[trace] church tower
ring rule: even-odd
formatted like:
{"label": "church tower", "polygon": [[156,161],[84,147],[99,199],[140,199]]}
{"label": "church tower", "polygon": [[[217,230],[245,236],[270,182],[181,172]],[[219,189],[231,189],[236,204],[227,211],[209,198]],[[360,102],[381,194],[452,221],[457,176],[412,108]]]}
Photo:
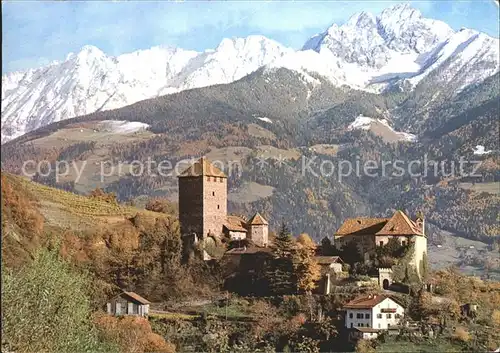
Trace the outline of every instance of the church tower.
{"label": "church tower", "polygon": [[206,238],[209,234],[219,236],[222,232],[222,228],[227,219],[227,177],[222,171],[209,162],[206,158],[202,157],[182,173],[179,176],[179,215],[181,230],[181,235],[189,235],[196,234],[197,238],[201,240]]}

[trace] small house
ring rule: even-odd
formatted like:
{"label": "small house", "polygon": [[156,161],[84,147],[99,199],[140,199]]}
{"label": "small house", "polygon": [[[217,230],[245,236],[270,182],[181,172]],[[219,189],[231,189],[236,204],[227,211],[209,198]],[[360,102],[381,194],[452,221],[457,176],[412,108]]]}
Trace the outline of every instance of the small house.
{"label": "small house", "polygon": [[338,256],[315,256],[315,260],[321,267],[326,273],[326,270],[333,270],[334,273],[338,273],[342,272],[342,267],[343,263],[342,259]]}
{"label": "small house", "polygon": [[353,329],[360,338],[376,338],[381,330],[387,330],[400,324],[404,316],[405,309],[400,303],[390,296],[384,295],[370,295],[366,297],[360,297],[347,303],[344,307],[346,313],[345,320],[345,327],[349,329]]}
{"label": "small house", "polygon": [[149,312],[149,307],[151,303],[147,300],[138,294],[133,292],[123,291],[123,292],[109,300],[107,304],[107,314],[117,316],[124,315],[147,316]]}

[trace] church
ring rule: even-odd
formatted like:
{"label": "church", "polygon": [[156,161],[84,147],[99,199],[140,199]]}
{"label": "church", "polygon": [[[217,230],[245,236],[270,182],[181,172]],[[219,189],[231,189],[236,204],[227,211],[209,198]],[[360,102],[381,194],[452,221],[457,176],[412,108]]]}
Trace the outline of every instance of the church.
{"label": "church", "polygon": [[225,173],[211,163],[203,156],[178,176],[179,186],[179,215],[182,239],[189,239],[188,243],[195,244],[200,241],[205,242],[209,239],[220,239],[224,236],[230,240],[240,240],[247,239],[259,247],[268,247],[268,223],[264,217],[257,212],[248,220],[243,217],[227,214],[227,177]]}

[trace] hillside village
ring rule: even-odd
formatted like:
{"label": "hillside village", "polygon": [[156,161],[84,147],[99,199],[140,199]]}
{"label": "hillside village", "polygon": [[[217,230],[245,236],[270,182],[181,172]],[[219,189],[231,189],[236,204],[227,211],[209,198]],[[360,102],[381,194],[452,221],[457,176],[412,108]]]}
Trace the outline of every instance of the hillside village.
{"label": "hillside village", "polygon": [[2,69],[1,186],[2,245],[1,352],[13,353],[178,353],[463,352],[500,352],[500,110],[499,0],[452,2],[430,0],[401,4],[383,2],[301,2],[133,1],[3,1],[5,52]]}
{"label": "hillside village", "polygon": [[[424,351],[467,349],[496,349],[498,336],[500,293],[499,283],[461,275],[454,268],[434,272],[427,264],[425,217],[418,213],[413,219],[400,210],[385,218],[356,217],[345,220],[334,234],[326,235],[318,245],[305,233],[293,236],[284,223],[275,230],[269,224],[277,224],[258,208],[248,215],[232,215],[227,213],[227,176],[203,157],[179,175],[179,208],[166,201],[151,199],[143,209],[118,203],[114,194],[98,189],[85,196],[51,188],[7,173],[2,173],[2,220],[5,233],[2,255],[5,282],[2,299],[7,308],[18,306],[20,310],[8,310],[2,318],[6,328],[2,343],[10,351],[14,347],[67,347],[66,334],[56,329],[71,316],[78,317],[80,332],[90,332],[83,340],[94,348],[105,347],[108,352],[214,352],[253,351],[279,352],[288,350],[304,352],[398,350],[409,345]],[[37,293],[49,290],[51,303],[44,315],[32,315],[34,322],[45,324],[44,335],[33,341],[39,326],[23,327],[19,315],[40,305]],[[64,310],[56,309],[61,301],[65,302]],[[19,293],[23,293],[24,302],[18,301]]]}
{"label": "hillside village", "polygon": [[[303,234],[298,237],[297,242],[286,249],[283,245],[289,235],[284,224],[280,234],[276,235],[269,231],[269,222],[257,211],[251,217],[227,215],[227,176],[203,156],[179,175],[179,214],[184,263],[197,258],[205,262],[219,262],[228,275],[224,286],[235,294],[259,296],[259,280],[248,275],[266,266],[266,262],[273,261],[278,251],[303,253],[302,263],[293,260],[293,266],[303,268],[306,285],[298,284],[298,293],[319,298],[347,289],[358,293],[342,305],[337,318],[342,321],[342,328],[338,333],[346,345],[362,347],[364,343],[388,335],[396,337],[426,337],[430,340],[444,330],[443,321],[430,322],[424,326],[410,317],[409,298],[433,297],[437,282],[429,277],[424,215],[420,215],[414,220],[399,209],[389,218],[374,218],[362,217],[347,219],[332,237],[326,237],[320,246],[316,246],[308,236]],[[107,312],[111,315],[137,315],[146,317],[165,314],[169,311],[149,310],[155,305],[135,293],[124,291],[107,304]],[[463,320],[473,321],[477,316],[477,304],[472,302],[462,304],[460,311]],[[274,293],[293,294],[294,290],[287,293],[286,288],[280,288]],[[316,320],[322,321],[324,314],[320,312]],[[232,279],[233,286],[227,284]]]}

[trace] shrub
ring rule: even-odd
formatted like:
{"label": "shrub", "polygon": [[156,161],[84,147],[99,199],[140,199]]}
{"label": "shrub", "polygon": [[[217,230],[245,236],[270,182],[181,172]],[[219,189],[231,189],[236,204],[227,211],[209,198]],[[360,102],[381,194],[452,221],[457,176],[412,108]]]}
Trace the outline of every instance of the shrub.
{"label": "shrub", "polygon": [[113,347],[103,347],[103,342],[99,342],[97,334],[89,318],[91,307],[90,297],[87,293],[91,283],[87,277],[77,272],[66,262],[60,259],[57,252],[44,250],[35,254],[33,261],[17,272],[8,271],[2,266],[3,281],[2,294],[2,347],[10,351],[21,352],[78,352],[91,351],[96,352],[100,349],[108,351]]}
{"label": "shrub", "polygon": [[457,327],[454,332],[452,337],[457,341],[466,342],[470,341],[471,337],[470,333],[467,331],[462,327]]}

